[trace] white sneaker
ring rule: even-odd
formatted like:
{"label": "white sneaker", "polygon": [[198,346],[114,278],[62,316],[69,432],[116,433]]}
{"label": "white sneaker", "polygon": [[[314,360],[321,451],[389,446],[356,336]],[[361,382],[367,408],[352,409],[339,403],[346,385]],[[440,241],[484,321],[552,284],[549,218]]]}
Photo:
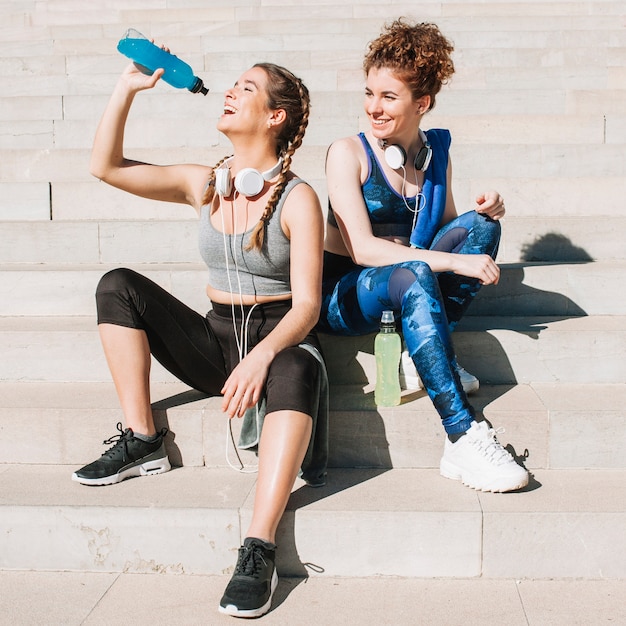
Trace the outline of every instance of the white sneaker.
{"label": "white sneaker", "polygon": [[517,464],[511,454],[496,440],[496,431],[488,426],[486,422],[473,422],[468,431],[454,444],[446,437],[443,456],[440,463],[440,472],[443,477],[461,481],[466,485],[479,491],[503,492],[515,490],[524,487],[528,484],[529,476],[526,469]]}
{"label": "white sneaker", "polygon": [[407,350],[403,350],[401,356],[399,374],[399,380],[401,389],[408,390],[418,390],[423,388],[421,380],[417,372],[414,364]]}
{"label": "white sneaker", "polygon": [[[405,390],[418,390],[423,388],[422,382],[417,372],[414,364],[407,350],[403,350],[401,354],[399,377],[401,388]],[[457,369],[461,382],[463,388],[466,394],[472,393],[478,390],[480,384],[478,379],[467,371],[462,366],[457,365]]]}
{"label": "white sneaker", "polygon": [[457,371],[459,375],[462,386],[466,394],[472,393],[478,390],[480,385],[479,380],[475,376],[468,372],[461,366],[457,364]]}

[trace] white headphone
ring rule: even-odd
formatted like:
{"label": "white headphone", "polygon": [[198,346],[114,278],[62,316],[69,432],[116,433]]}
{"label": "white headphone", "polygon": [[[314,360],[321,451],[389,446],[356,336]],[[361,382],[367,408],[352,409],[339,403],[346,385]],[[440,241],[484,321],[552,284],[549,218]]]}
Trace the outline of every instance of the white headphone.
{"label": "white headphone", "polygon": [[[251,197],[259,194],[262,190],[265,182],[270,180],[279,174],[282,168],[283,161],[280,157],[276,164],[270,169],[262,173],[253,168],[242,168],[235,177],[234,186],[237,192],[247,197]],[[232,181],[230,172],[229,163],[233,157],[229,157],[215,172],[215,185],[217,193],[221,196],[228,196],[232,191]]]}
{"label": "white headphone", "polygon": [[[385,139],[379,139],[378,144],[384,151],[385,161],[392,169],[397,170],[405,166],[407,158],[406,152],[402,146],[395,144],[387,145]],[[424,144],[415,157],[414,165],[416,170],[425,171],[428,167],[432,158],[432,148],[425,133],[419,128],[420,138]]]}

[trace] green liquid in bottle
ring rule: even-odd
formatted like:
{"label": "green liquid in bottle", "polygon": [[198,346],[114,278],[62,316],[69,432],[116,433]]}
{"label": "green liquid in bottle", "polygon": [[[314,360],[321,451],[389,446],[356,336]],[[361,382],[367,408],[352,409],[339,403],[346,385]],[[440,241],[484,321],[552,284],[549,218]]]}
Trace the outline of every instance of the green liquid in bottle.
{"label": "green liquid in bottle", "polygon": [[399,365],[401,353],[401,342],[400,335],[396,332],[393,311],[384,311],[381,320],[380,330],[375,338],[374,349],[376,364],[377,377],[374,397],[376,405],[388,407],[400,404],[401,391],[399,381]]}

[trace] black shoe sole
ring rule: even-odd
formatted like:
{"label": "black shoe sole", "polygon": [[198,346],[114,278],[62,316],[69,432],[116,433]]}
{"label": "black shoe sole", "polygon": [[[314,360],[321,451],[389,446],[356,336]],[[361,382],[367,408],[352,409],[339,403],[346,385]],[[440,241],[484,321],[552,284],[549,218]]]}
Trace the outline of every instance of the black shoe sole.
{"label": "black shoe sole", "polygon": [[141,459],[131,466],[127,467],[116,473],[111,475],[95,478],[88,478],[80,476],[77,471],[72,474],[72,480],[88,486],[101,486],[115,484],[132,477],[143,476],[164,473],[170,470],[171,466],[167,454],[165,457],[147,460]]}

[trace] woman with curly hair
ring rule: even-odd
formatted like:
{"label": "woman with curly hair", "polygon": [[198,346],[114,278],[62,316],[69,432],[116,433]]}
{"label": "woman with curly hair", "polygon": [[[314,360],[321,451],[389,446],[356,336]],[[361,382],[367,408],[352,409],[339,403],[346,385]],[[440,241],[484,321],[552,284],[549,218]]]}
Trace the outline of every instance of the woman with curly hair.
{"label": "woman with curly hair", "polygon": [[293,153],[301,145],[309,119],[310,95],[301,80],[282,67],[265,63],[247,69],[225,94],[223,112],[216,127],[232,141],[233,154],[213,167],[198,164],[154,165],[124,157],[124,128],[136,93],[154,87],[163,74],[162,68],[147,76],[131,63],[118,81],[97,130],[92,151],[91,174],[120,189],[150,199],[190,205],[199,216],[199,249],[209,269],[207,292],[211,305],[206,317],[194,311],[152,281],[130,269],[118,268],[102,276],[96,292],[99,332],[127,427],[118,424],[119,434],[104,443],[115,444],[97,460],[73,473],[72,479],[87,485],[109,485],[130,477],[168,472],[170,465],[164,445],[165,428],[157,433],[151,409],[149,376],[151,355],[182,381],[209,395],[223,395],[222,409],[230,418],[253,415],[253,425],[259,426],[254,409],[261,400],[262,425],[258,447],[258,474],[253,514],[234,573],[220,604],[219,611],[239,617],[257,617],[268,611],[277,582],[275,566],[275,534],[299,471],[311,485],[324,483],[325,456],[309,454],[314,439],[324,369],[314,328],[319,316],[323,244],[323,216],[316,193],[290,170]]}
{"label": "woman with curly hair", "polygon": [[413,25],[401,19],[386,27],[381,35],[370,43],[363,65],[366,77],[364,109],[369,121],[368,131],[336,141],[329,148],[326,166],[329,206],[324,262],[322,313],[319,328],[325,332],[343,335],[362,335],[377,331],[383,310],[392,310],[400,321],[406,348],[422,384],[438,412],[447,435],[440,465],[441,474],[479,490],[499,492],[520,489],[528,483],[528,474],[497,441],[494,430],[477,421],[464,387],[477,387],[477,381],[458,366],[449,335],[482,285],[497,284],[501,273],[495,261],[500,235],[500,218],[505,214],[504,203],[498,192],[490,191],[478,197],[474,209],[459,216],[451,193],[450,132],[442,129],[421,130],[422,117],[433,108],[437,94],[453,73],[452,46],[435,25],[424,23]]}

